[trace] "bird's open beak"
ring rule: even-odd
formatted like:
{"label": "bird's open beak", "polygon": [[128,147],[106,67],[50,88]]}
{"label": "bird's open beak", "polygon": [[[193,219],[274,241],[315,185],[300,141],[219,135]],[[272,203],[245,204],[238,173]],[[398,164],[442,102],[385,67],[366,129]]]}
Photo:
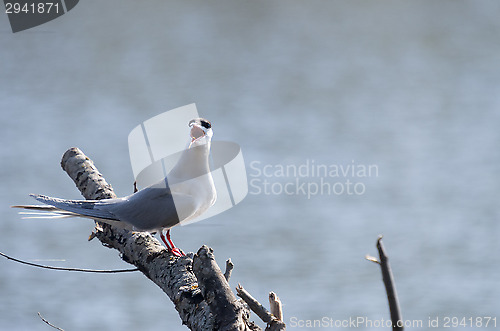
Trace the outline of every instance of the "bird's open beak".
{"label": "bird's open beak", "polygon": [[192,142],[206,135],[202,128],[195,124],[193,124],[191,130],[191,132]]}

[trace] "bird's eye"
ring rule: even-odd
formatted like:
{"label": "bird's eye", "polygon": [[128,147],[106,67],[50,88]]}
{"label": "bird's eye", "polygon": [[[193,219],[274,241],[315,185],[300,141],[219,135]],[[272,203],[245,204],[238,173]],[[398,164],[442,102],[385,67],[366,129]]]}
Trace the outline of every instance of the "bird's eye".
{"label": "bird's eye", "polygon": [[201,124],[204,128],[209,129],[211,128],[211,123],[209,121],[202,119],[201,122]]}

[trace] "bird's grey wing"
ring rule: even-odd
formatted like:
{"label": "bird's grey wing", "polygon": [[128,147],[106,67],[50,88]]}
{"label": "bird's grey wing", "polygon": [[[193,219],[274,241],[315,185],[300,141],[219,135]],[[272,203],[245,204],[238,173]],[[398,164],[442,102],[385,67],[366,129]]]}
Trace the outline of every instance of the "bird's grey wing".
{"label": "bird's grey wing", "polygon": [[117,218],[134,226],[137,230],[148,231],[153,231],[172,227],[180,223],[185,217],[186,211],[193,213],[197,207],[192,196],[184,194],[171,193],[170,189],[163,187],[148,187],[125,198],[126,203],[117,205],[109,206],[109,211],[114,214]]}
{"label": "bird's grey wing", "polygon": [[82,216],[104,220],[115,221],[120,221],[110,210],[109,206],[123,202],[123,200],[121,199],[86,200],[69,200],[51,197],[43,195],[33,194],[29,194],[38,201],[56,208]]}

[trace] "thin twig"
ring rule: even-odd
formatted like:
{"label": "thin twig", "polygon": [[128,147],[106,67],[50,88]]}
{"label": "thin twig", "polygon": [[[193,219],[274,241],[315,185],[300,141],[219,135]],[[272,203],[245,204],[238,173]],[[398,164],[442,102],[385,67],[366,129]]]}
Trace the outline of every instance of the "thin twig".
{"label": "thin twig", "polygon": [[243,299],[248,305],[252,311],[258,315],[260,319],[266,323],[268,323],[272,321],[273,317],[271,313],[261,304],[254,298],[250,295],[250,293],[243,288],[239,283],[237,287],[236,286],[237,295]]}
{"label": "thin twig", "polygon": [[380,261],[375,257],[368,255],[366,255],[365,258],[366,260],[376,263],[380,265]]}
{"label": "thin twig", "polygon": [[92,273],[117,273],[132,272],[140,270],[136,268],[134,269],[127,269],[105,270],[88,269],[74,268],[68,268],[49,266],[37,264],[17,259],[0,252],[0,255],[10,260],[23,264],[35,267],[53,270],[68,271],[72,271]]}
{"label": "thin twig", "polygon": [[231,276],[232,271],[234,267],[234,265],[231,260],[230,257],[227,261],[226,259],[226,270],[225,268],[224,277],[228,283]]}
{"label": "thin twig", "polygon": [[386,290],[389,306],[392,324],[392,329],[395,331],[404,331],[403,323],[396,291],[394,279],[390,265],[384,247],[382,243],[382,238],[381,234],[378,238],[376,245],[380,256],[380,260],[374,260],[371,258],[366,258],[369,260],[375,262],[379,264],[382,272],[383,280]]}
{"label": "thin twig", "polygon": [[[261,320],[268,324],[266,330],[273,331],[282,331],[286,329],[286,326],[284,322],[271,314],[267,309],[254,298],[250,294],[250,293],[243,288],[240,284],[236,287],[237,295],[239,296],[245,301],[253,312],[258,315]],[[273,292],[270,292],[270,298],[272,293],[277,297]]]}
{"label": "thin twig", "polygon": [[63,329],[56,326],[52,324],[41,315],[40,312],[37,313],[38,315],[42,320],[44,322],[48,325],[58,330],[63,331],[64,331]]}

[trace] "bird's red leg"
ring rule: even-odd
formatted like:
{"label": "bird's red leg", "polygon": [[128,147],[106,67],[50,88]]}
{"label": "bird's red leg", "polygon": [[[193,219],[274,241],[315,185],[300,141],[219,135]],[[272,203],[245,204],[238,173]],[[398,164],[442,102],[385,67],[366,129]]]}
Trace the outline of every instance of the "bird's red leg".
{"label": "bird's red leg", "polygon": [[170,234],[170,228],[166,233],[166,240],[165,237],[163,234],[163,231],[160,232],[160,237],[167,247],[168,251],[172,253],[174,255],[179,257],[184,256],[185,256],[184,252],[175,246],[171,239]]}
{"label": "bird's red leg", "polygon": [[170,229],[168,229],[166,235],[166,237],[171,246],[172,253],[177,256],[185,256],[185,253],[180,249],[175,246],[171,239],[170,234]]}
{"label": "bird's red leg", "polygon": [[160,237],[162,241],[163,241],[166,246],[168,251],[171,252],[172,250],[172,249],[169,244],[165,238],[164,233],[163,235],[163,230],[161,230],[160,233]]}

